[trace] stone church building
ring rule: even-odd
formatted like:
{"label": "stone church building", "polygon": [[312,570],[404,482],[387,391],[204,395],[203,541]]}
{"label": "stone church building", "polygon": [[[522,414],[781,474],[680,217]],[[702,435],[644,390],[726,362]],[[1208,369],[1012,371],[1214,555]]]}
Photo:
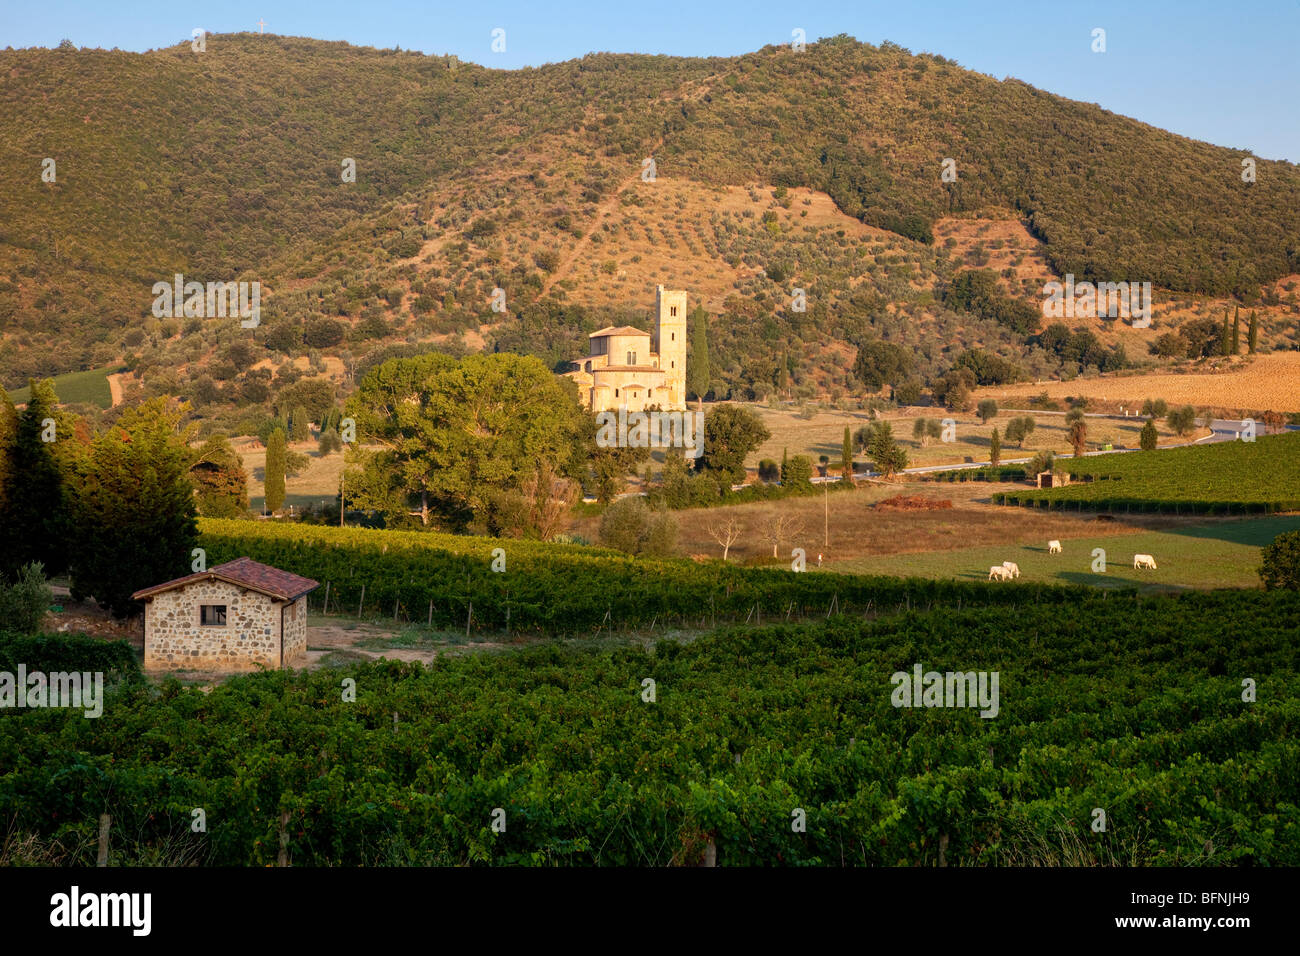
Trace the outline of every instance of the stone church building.
{"label": "stone church building", "polygon": [[137,591],[132,598],[145,602],[145,636],[144,665],[147,671],[181,670],[248,671],[306,664],[307,639],[307,595],[319,586],[318,582],[242,557],[210,569]]}
{"label": "stone church building", "polygon": [[593,412],[614,411],[624,406],[630,411],[639,411],[654,406],[666,411],[681,411],[686,409],[687,292],[666,289],[660,284],[656,292],[656,323],[654,335],[629,326],[604,328],[590,335],[589,356],[575,362],[575,369],[564,374],[578,384],[583,404]]}

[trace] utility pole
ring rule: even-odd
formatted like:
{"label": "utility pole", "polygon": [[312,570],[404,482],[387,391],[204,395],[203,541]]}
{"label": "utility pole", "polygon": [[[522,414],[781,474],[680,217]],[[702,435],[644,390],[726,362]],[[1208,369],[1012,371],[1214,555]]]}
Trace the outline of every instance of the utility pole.
{"label": "utility pole", "polygon": [[828,495],[829,483],[827,482],[824,486],[824,550],[828,550]]}
{"label": "utility pole", "polygon": [[344,481],[345,470],[340,470],[340,528],[344,527],[345,502],[344,493],[345,482]]}

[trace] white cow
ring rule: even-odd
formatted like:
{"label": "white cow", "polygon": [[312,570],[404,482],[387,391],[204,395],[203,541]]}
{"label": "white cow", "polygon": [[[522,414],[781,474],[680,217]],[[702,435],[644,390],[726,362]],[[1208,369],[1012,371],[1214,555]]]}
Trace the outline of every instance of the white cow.
{"label": "white cow", "polygon": [[1134,554],[1133,569],[1146,568],[1156,570],[1157,566],[1156,562],[1153,556],[1149,554]]}
{"label": "white cow", "polygon": [[1010,572],[1002,565],[989,567],[989,580],[1009,580],[1011,576]]}
{"label": "white cow", "polygon": [[1005,561],[1002,566],[1008,573],[1012,577],[1017,579],[1020,575],[1020,570],[1017,563]]}
{"label": "white cow", "polygon": [[1051,540],[1049,543],[1049,553],[1052,554],[1062,553],[1062,548],[1060,540]]}

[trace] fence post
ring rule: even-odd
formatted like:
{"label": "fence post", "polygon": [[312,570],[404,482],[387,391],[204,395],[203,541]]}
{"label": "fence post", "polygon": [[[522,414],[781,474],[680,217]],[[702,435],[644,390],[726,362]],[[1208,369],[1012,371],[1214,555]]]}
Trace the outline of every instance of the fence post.
{"label": "fence post", "polygon": [[277,859],[277,867],[285,867],[289,866],[288,843],[288,826],[290,815],[288,811],[283,811],[280,816],[279,823],[279,849]]}
{"label": "fence post", "polygon": [[106,813],[101,813],[99,819],[97,867],[108,867],[109,839],[111,820],[110,815]]}
{"label": "fence post", "polygon": [[324,600],[323,613],[328,615],[328,606],[330,587],[330,583],[327,579],[327,583],[325,591]]}
{"label": "fence post", "polygon": [[364,605],[364,601],[365,585],[363,584],[361,592],[361,596],[359,604],[358,615],[357,614],[359,620],[362,615],[362,610]]}

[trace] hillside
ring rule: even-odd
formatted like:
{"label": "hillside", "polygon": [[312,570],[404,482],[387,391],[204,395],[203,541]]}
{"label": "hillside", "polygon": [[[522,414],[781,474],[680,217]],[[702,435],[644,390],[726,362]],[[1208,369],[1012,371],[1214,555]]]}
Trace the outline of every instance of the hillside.
{"label": "hillside", "polygon": [[[521,71],[494,71],[444,58],[304,39],[242,34],[210,36],[201,55],[187,44],[142,54],[95,50],[0,51],[4,135],[13,148],[1,156],[0,241],[8,267],[0,277],[0,382],[13,389],[28,377],[126,363],[145,392],[178,391],[207,413],[268,400],[293,377],[278,370],[296,356],[339,380],[384,344],[531,351],[554,365],[581,352],[588,331],[613,321],[643,322],[658,281],[688,289],[713,312],[715,388],[723,395],[760,398],[774,389],[785,365],[794,388],[833,394],[854,387],[847,374],[858,341],[877,335],[914,347],[923,377],[942,372],[961,348],[981,347],[1018,361],[1033,378],[1059,373],[1059,360],[1001,323],[943,307],[942,290],[959,267],[996,268],[1006,294],[1037,307],[1044,277],[1147,280],[1178,295],[1157,296],[1157,327],[1146,334],[1096,321],[1096,335],[1140,360],[1161,323],[1220,316],[1229,295],[1262,312],[1262,342],[1289,348],[1300,311],[1300,168],[1261,160],[1255,184],[1240,182],[1240,151],[1195,142],[1007,79],[1000,82],[937,57],[833,37],[798,53],[774,46],[741,57],[700,59],[602,54]],[[227,319],[153,319],[151,285],[178,272],[198,281],[245,279],[263,283],[263,324],[251,334]],[[507,313],[492,313],[488,299],[495,286],[507,290]],[[794,286],[808,290],[808,312],[789,310]],[[942,158],[957,159],[958,181],[940,181]],[[57,159],[57,182],[40,180],[42,158]],[[343,159],[356,159],[356,182],[340,181]],[[657,177],[642,181],[642,159],[654,155]]]}

